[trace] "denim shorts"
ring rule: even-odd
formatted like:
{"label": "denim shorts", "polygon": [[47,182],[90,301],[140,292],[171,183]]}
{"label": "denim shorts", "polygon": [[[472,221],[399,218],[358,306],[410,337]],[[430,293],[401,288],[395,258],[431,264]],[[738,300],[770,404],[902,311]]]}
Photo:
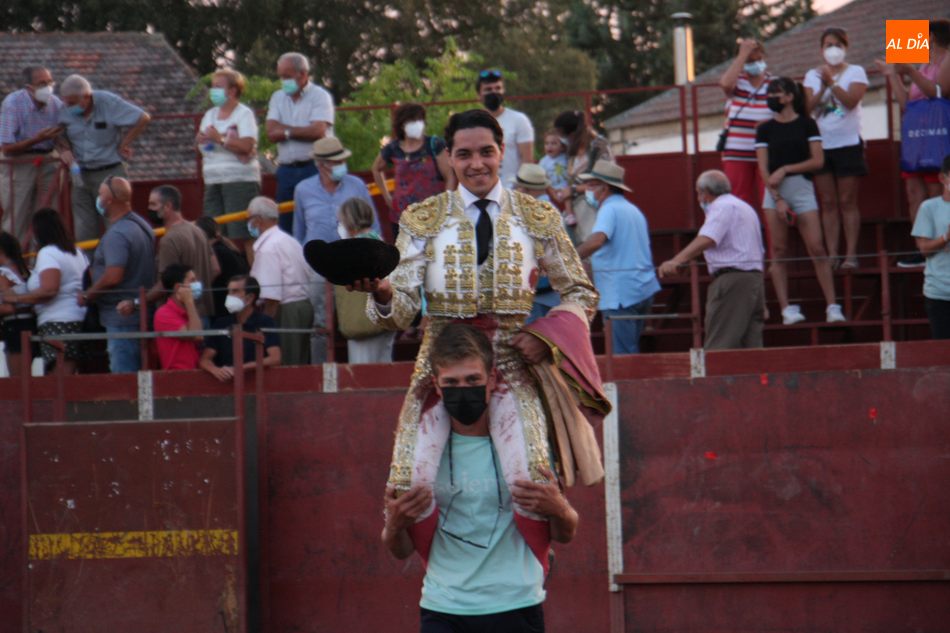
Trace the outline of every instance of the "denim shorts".
{"label": "denim shorts", "polygon": [[[818,210],[818,204],[815,194],[814,186],[811,180],[800,174],[796,174],[785,177],[779,187],[779,193],[789,206],[792,212],[796,214]],[[776,209],[776,203],[767,187],[766,187],[762,205],[763,209]]]}

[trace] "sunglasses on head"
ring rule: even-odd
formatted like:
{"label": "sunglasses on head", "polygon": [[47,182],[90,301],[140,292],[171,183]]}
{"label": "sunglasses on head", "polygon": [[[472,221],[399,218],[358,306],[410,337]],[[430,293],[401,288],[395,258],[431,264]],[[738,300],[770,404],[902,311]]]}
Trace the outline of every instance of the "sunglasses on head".
{"label": "sunglasses on head", "polygon": [[107,177],[103,183],[106,185],[111,194],[113,199],[117,199],[117,196],[111,184],[113,180],[116,176],[112,175]]}
{"label": "sunglasses on head", "polygon": [[502,72],[496,69],[489,69],[487,70],[482,70],[478,76],[482,79],[498,80],[503,78]]}

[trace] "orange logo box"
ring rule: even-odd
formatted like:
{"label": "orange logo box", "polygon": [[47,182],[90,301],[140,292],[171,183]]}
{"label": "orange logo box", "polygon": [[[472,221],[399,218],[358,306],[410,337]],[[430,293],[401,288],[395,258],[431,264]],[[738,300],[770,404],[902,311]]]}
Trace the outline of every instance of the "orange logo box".
{"label": "orange logo box", "polygon": [[886,20],[885,48],[885,60],[887,64],[904,63],[917,64],[930,62],[929,39],[929,20]]}

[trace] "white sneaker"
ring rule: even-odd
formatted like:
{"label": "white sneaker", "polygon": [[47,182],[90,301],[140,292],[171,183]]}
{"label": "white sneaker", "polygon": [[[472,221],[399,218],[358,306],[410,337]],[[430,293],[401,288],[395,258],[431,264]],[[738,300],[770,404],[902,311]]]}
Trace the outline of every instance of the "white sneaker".
{"label": "white sneaker", "polygon": [[782,311],[782,320],[784,325],[793,325],[805,320],[805,316],[801,313],[800,306],[796,305],[787,305]]}
{"label": "white sneaker", "polygon": [[843,313],[839,304],[829,304],[826,309],[826,322],[830,323],[839,322],[844,322],[847,320]]}

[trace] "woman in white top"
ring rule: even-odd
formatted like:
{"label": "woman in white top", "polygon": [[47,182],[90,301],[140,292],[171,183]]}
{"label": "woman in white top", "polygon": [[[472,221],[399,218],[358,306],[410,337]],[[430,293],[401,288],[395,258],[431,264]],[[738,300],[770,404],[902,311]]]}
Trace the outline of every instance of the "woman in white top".
{"label": "woman in white top", "polygon": [[[206,112],[201,122],[196,140],[203,159],[204,201],[204,213],[213,217],[246,210],[251,199],[259,194],[261,178],[257,153],[258,125],[253,110],[239,101],[245,87],[245,80],[242,74],[229,68],[213,73],[209,96],[214,106]],[[245,222],[231,222],[224,226],[223,233],[233,239],[247,240],[249,236]],[[250,242],[244,245],[246,252],[250,251]]]}
{"label": "woman in white top", "polygon": [[[80,333],[87,308],[78,305],[77,298],[82,289],[82,276],[88,265],[88,259],[68,235],[57,211],[47,208],[36,212],[32,219],[33,234],[39,248],[33,273],[27,282],[27,293],[12,296],[5,292],[2,297],[5,302],[13,299],[18,303],[35,305],[40,334],[46,336]],[[77,341],[65,342],[64,370],[68,373],[75,373],[77,361],[85,356],[85,346]],[[43,342],[41,349],[48,370],[56,361],[56,348]]]}
{"label": "woman in white top", "polygon": [[819,40],[825,62],[822,66],[809,70],[804,79],[806,107],[816,121],[820,130],[825,159],[824,167],[815,173],[814,180],[821,200],[823,229],[826,247],[833,266],[837,268],[840,234],[843,223],[845,242],[845,258],[839,267],[846,269],[858,267],[857,250],[861,222],[857,199],[859,178],[868,173],[861,133],[861,103],[868,86],[867,74],[861,66],[848,64],[845,59],[849,43],[847,32],[841,28],[826,28]]}
{"label": "woman in white top", "polygon": [[6,293],[14,294],[25,292],[30,272],[27,266],[18,240],[14,235],[0,231],[0,329],[4,345],[8,369],[11,376],[17,375],[20,367],[21,343],[22,331],[36,332],[35,316],[29,306],[18,303],[3,303],[2,296]]}

